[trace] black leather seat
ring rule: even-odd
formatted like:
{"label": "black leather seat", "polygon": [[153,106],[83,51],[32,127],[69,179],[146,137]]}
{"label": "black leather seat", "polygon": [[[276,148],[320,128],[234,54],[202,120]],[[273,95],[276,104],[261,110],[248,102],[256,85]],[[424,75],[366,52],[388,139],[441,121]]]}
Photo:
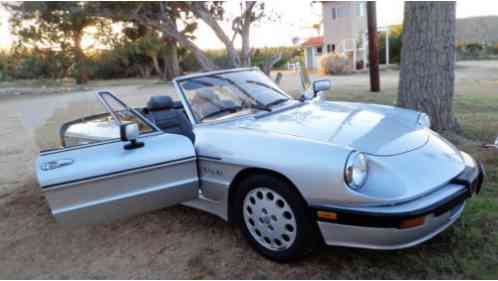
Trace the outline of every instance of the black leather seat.
{"label": "black leather seat", "polygon": [[186,136],[194,143],[195,141],[195,136],[193,133],[192,125],[182,110],[183,109],[178,109],[178,104],[174,102],[169,96],[152,96],[147,103],[147,111],[146,116],[160,128],[163,132],[173,134],[178,134]]}

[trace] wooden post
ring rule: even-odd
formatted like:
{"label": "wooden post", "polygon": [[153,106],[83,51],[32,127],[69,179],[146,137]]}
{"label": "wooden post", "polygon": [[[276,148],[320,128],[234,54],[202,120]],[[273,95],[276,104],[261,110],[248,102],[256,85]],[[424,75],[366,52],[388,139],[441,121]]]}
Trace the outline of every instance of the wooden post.
{"label": "wooden post", "polygon": [[379,62],[378,37],[377,32],[376,9],[376,1],[367,1],[367,11],[368,29],[369,51],[369,61],[370,83],[370,87],[372,92],[380,92]]}

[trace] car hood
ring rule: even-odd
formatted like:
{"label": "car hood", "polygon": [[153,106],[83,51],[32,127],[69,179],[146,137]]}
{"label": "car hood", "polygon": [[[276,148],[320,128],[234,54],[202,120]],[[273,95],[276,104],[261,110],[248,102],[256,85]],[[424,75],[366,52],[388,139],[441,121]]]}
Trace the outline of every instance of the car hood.
{"label": "car hood", "polygon": [[410,110],[387,106],[370,104],[339,102],[323,102],[319,103],[312,102],[290,109],[264,114],[254,119],[239,123],[239,128],[258,130],[273,133],[282,134],[324,142],[351,147],[357,150],[371,155],[386,156],[404,153],[418,148],[427,143],[429,136],[425,129],[416,126],[418,116],[418,112]]}

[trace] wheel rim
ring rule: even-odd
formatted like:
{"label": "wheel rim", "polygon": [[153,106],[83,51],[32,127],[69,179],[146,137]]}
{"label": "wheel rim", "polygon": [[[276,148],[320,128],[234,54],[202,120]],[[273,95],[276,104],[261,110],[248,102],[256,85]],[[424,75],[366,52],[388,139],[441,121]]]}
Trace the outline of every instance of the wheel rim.
{"label": "wheel rim", "polygon": [[243,204],[243,213],[245,225],[254,239],[261,245],[266,248],[272,250],[284,250],[290,248],[294,242],[297,232],[297,228],[295,216],[289,204],[283,197],[273,190],[264,187],[260,187],[252,190],[245,196]]}

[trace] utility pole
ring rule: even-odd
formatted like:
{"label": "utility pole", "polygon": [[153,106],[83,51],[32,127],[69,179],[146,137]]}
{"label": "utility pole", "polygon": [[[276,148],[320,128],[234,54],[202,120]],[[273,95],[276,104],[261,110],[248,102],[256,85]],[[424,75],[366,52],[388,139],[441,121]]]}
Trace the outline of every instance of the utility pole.
{"label": "utility pole", "polygon": [[376,1],[367,1],[367,13],[368,29],[369,51],[369,63],[370,83],[370,87],[372,92],[380,92],[379,62],[378,38],[377,31],[376,8]]}

